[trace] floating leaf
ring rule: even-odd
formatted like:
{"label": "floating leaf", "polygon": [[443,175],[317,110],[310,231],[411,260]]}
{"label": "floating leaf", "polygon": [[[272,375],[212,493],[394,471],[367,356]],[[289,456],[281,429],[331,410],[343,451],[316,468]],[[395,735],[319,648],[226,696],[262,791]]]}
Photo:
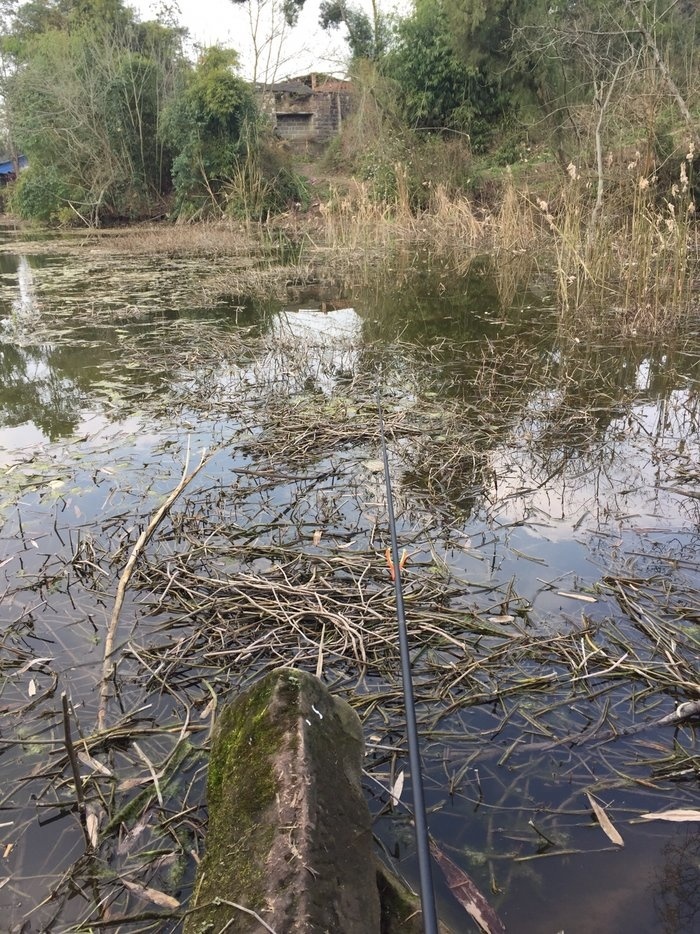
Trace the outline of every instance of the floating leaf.
{"label": "floating leaf", "polygon": [[559,596],[583,602],[593,603],[598,602],[596,598],[586,594],[579,593],[575,593],[559,591],[558,594]]}
{"label": "floating leaf", "polygon": [[322,530],[316,530],[313,534],[313,545],[317,547],[320,543],[322,538]]}
{"label": "floating leaf", "polygon": [[401,770],[398,775],[393,785],[389,791],[393,805],[397,806],[400,802],[402,792],[404,787],[405,775],[405,770]]}
{"label": "floating leaf", "polygon": [[143,899],[151,902],[163,908],[171,910],[177,910],[180,906],[179,901],[173,897],[166,894],[158,890],[140,885],[125,879],[121,880],[126,888],[134,894]]}
{"label": "floating leaf", "polygon": [[200,720],[207,719],[215,708],[216,706],[216,699],[212,698],[207,704],[204,709],[200,712],[199,716]]}
{"label": "floating leaf", "polygon": [[485,934],[505,934],[505,926],[493,909],[468,875],[443,853],[435,843],[431,840],[431,851],[435,860],[442,871],[453,895]]}
{"label": "floating leaf", "polygon": [[121,792],[127,792],[146,784],[151,781],[150,777],[141,776],[137,778],[125,779],[119,782],[116,789]]}
{"label": "floating leaf", "polygon": [[514,621],[514,616],[506,614],[502,615],[489,617],[488,620],[489,622],[498,624],[507,623]]}
{"label": "floating leaf", "polygon": [[31,679],[28,686],[28,697],[34,697],[37,692],[37,686],[35,680]]}
{"label": "floating leaf", "polygon": [[88,805],[86,817],[86,828],[88,837],[94,849],[97,847],[99,839],[99,813],[92,805]]}
{"label": "floating leaf", "polygon": [[619,846],[624,846],[624,841],[601,805],[588,793],[586,793],[587,798],[599,824],[602,830],[613,843]]}
{"label": "floating leaf", "polygon": [[149,812],[146,812],[132,828],[125,835],[119,842],[117,846],[117,855],[125,855],[133,848],[136,842],[148,825],[150,818]]}
{"label": "floating leaf", "polygon": [[640,815],[641,819],[648,820],[663,820],[676,822],[695,821],[700,821],[700,810],[694,809],[672,809],[665,811],[648,813]]}
{"label": "floating leaf", "polygon": [[112,777],[113,774],[111,770],[102,763],[95,759],[86,752],[84,751],[78,751],[77,756],[80,761],[94,771],[96,771],[107,777]]}
{"label": "floating leaf", "polygon": [[42,657],[32,659],[25,663],[21,668],[17,670],[16,674],[21,675],[30,669],[35,666],[53,661],[53,657]]}

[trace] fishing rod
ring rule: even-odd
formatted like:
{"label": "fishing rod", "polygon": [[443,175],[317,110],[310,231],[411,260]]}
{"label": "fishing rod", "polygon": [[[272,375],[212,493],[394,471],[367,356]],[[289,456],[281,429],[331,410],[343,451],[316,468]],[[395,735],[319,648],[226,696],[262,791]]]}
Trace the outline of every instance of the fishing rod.
{"label": "fishing rod", "polygon": [[409,762],[414,803],[415,836],[419,867],[420,895],[424,934],[438,934],[438,926],[432,872],[428,829],[423,786],[411,667],[411,662],[401,580],[401,563],[399,555],[381,397],[380,383],[377,387],[377,403],[385,482],[392,561],[390,565],[395,587],[396,609],[398,624],[403,693],[406,716]]}

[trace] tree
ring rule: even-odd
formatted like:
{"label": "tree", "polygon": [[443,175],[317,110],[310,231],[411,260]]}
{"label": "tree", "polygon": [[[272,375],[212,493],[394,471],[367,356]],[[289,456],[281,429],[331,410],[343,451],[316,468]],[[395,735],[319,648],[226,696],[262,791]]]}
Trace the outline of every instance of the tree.
{"label": "tree", "polygon": [[658,145],[657,127],[665,98],[673,104],[685,125],[686,132],[697,146],[700,141],[697,126],[661,49],[656,30],[663,34],[665,49],[672,51],[682,48],[685,12],[672,14],[674,4],[666,8],[662,23],[652,6],[641,0],[595,0],[586,4],[564,3],[551,9],[546,20],[535,24],[522,24],[515,30],[512,46],[524,51],[528,57],[546,63],[551,72],[559,75],[559,84],[568,91],[558,102],[561,115],[567,119],[575,132],[577,152],[572,158],[585,159],[586,136],[590,135],[594,152],[596,177],[595,198],[587,230],[588,246],[594,241],[602,216],[606,179],[604,160],[604,137],[609,134],[610,118],[616,107],[622,124],[626,113],[634,112],[635,101],[642,101],[644,120],[635,127],[637,137],[646,136],[646,171],[650,173]]}
{"label": "tree", "polygon": [[232,50],[213,47],[202,52],[196,68],[189,76],[184,91],[171,102],[166,114],[164,135],[176,155],[173,165],[173,179],[177,195],[177,209],[180,214],[192,216],[210,209],[218,210],[221,189],[248,154],[248,143],[256,138],[257,111],[251,88],[234,70],[238,62],[237,54]]}
{"label": "tree", "polygon": [[320,25],[325,29],[336,29],[344,26],[347,31],[347,39],[353,59],[380,60],[387,50],[389,43],[390,33],[388,21],[379,8],[376,0],[372,0],[372,17],[356,6],[343,0],[322,0],[320,7]]}
{"label": "tree", "polygon": [[165,149],[160,124],[163,107],[176,89],[185,65],[181,50],[181,31],[155,23],[141,24],[116,0],[94,3],[41,3],[36,0],[18,11],[17,26],[4,43],[14,65],[4,84],[9,129],[18,146],[28,156],[30,167],[18,183],[15,201],[20,212],[43,220],[77,218],[90,225],[110,218],[142,216],[170,186],[170,155]]}
{"label": "tree", "polygon": [[412,126],[434,130],[448,129],[468,132],[475,149],[483,148],[510,105],[500,91],[500,81],[487,78],[475,64],[467,63],[458,52],[453,39],[449,17],[441,0],[419,0],[412,15],[398,24],[395,44],[382,66],[385,74],[394,80],[405,120]]}
{"label": "tree", "polygon": [[285,60],[285,44],[290,31],[296,24],[300,12],[304,4],[304,0],[231,0],[236,6],[247,6],[250,36],[252,47],[252,84],[269,86],[275,82],[279,70]]}

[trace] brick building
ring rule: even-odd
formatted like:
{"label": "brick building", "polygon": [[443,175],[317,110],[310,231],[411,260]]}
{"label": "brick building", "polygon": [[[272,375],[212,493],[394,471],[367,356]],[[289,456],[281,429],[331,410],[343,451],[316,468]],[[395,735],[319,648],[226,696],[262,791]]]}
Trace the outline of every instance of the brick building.
{"label": "brick building", "polygon": [[327,142],[340,132],[343,121],[349,112],[351,104],[351,83],[316,73],[284,81],[259,89],[263,108],[272,118],[278,136],[293,143],[303,144]]}

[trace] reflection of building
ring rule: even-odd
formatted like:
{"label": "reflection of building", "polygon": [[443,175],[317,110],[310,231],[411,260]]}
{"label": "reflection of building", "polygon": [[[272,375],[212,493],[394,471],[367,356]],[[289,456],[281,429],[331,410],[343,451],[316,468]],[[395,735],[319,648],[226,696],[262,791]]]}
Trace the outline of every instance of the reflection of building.
{"label": "reflection of building", "polygon": [[338,134],[351,106],[351,83],[316,73],[259,88],[263,110],[272,117],[277,136],[294,143],[326,142]]}
{"label": "reflection of building", "polygon": [[0,157],[0,185],[6,184],[10,181],[14,180],[17,176],[18,172],[27,167],[28,163],[27,158],[23,155],[13,158],[7,154]]}

